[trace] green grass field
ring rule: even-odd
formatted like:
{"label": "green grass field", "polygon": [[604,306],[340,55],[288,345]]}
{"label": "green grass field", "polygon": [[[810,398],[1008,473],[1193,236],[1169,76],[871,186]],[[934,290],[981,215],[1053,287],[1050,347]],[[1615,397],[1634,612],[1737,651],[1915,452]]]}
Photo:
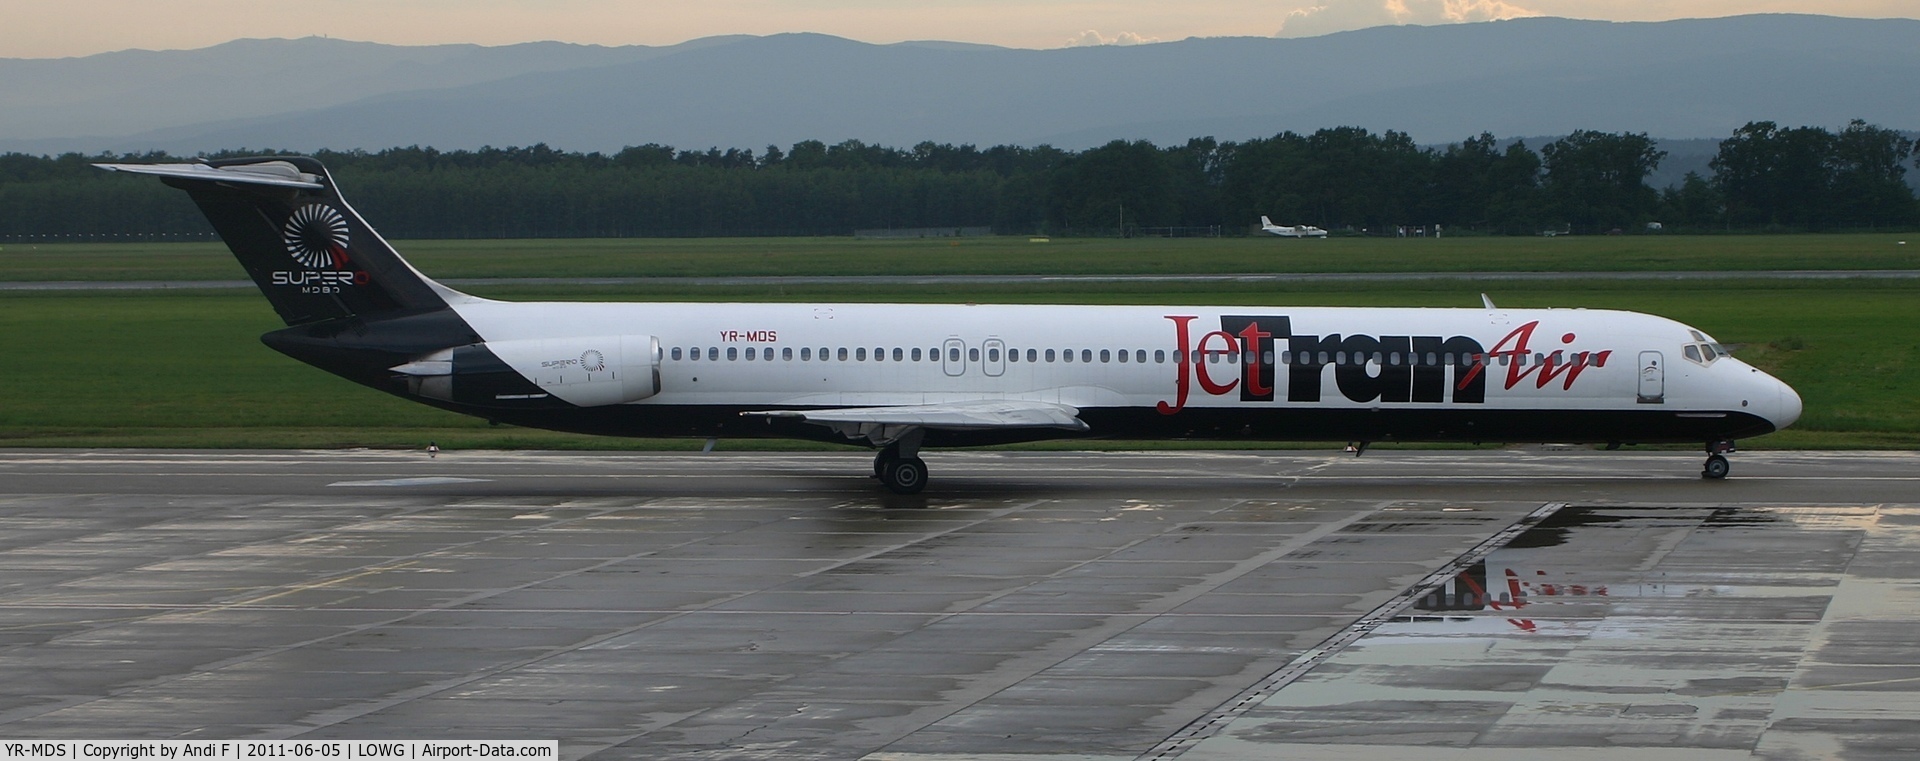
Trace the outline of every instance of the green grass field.
{"label": "green grass field", "polygon": [[[0,411],[0,446],[308,447],[416,447],[432,439],[447,447],[692,449],[700,442],[614,440],[503,427],[418,405],[351,384],[270,351],[256,337],[280,326],[264,299],[251,290],[120,292],[16,292],[0,296],[0,376],[9,394]],[[1241,305],[1475,306],[1483,289],[1503,306],[1619,308],[1665,315],[1700,327],[1737,348],[1737,354],[1793,384],[1806,400],[1806,414],[1795,429],[1742,444],[1781,448],[1920,448],[1920,284],[1913,281],[1652,281],[1341,283],[1336,290],[1321,285],[1124,283],[1120,284],[1043,284],[950,288],[843,286],[688,288],[490,286],[471,289],[480,295],[510,299],[1037,302]],[[102,251],[101,256],[126,261],[138,253]],[[1275,241],[1290,248],[1320,242]],[[1723,239],[1692,239],[1711,248]]]}
{"label": "green grass field", "polygon": [[[1133,274],[1326,272],[1593,271],[1920,269],[1920,236],[1903,246],[1906,235],[1861,235],[1497,237],[1425,239],[1340,238],[1321,240],[1287,240],[1268,237],[1208,239],[1054,239],[1043,244],[1010,237],[887,241],[838,238],[478,240],[399,241],[394,245],[420,269],[440,278],[700,276],[725,275],[980,274]],[[133,244],[0,244],[0,280],[233,280],[244,276],[220,242]]]}

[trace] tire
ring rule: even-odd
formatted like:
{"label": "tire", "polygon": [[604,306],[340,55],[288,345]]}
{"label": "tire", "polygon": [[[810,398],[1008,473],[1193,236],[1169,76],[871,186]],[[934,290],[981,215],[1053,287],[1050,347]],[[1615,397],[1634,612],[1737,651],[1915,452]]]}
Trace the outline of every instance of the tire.
{"label": "tire", "polygon": [[915,457],[895,459],[886,463],[881,479],[887,489],[898,494],[917,494],[924,488],[927,481],[927,473],[925,462]]}
{"label": "tire", "polygon": [[1717,454],[1709,456],[1703,468],[1702,477],[1706,479],[1718,480],[1726,478],[1730,470],[1730,463],[1724,456]]}
{"label": "tire", "polygon": [[887,469],[895,462],[900,460],[898,444],[886,446],[876,453],[873,468],[873,478],[885,480]]}

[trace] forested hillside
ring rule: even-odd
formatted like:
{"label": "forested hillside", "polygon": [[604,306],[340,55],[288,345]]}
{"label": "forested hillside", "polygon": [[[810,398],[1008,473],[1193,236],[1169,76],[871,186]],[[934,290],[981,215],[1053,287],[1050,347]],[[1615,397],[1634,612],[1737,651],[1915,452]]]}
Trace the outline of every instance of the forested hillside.
{"label": "forested hillside", "polygon": [[[841,235],[857,229],[989,226],[1004,234],[1176,234],[1217,226],[1227,234],[1243,234],[1260,214],[1285,224],[1312,224],[1347,234],[1391,234],[1402,226],[1488,234],[1637,232],[1658,221],[1666,231],[1783,229],[1816,230],[1904,227],[1920,222],[1920,209],[1904,177],[1916,151],[1913,139],[1857,120],[1839,131],[1751,122],[1721,144],[1710,176],[1690,175],[1678,186],[1656,191],[1644,181],[1665,155],[1646,134],[1582,131],[1537,147],[1484,135],[1442,148],[1422,148],[1404,133],[1344,127],[1237,142],[1198,138],[1173,146],[1123,140],[1076,153],[1052,148],[921,143],[909,149],[805,140],[788,148],[683,150],[648,144],[610,154],[560,152],[544,146],[442,152],[429,148],[319,153],[356,206],[392,238]],[[97,171],[91,162],[182,160],[161,154],[46,157],[0,154],[0,240],[203,235],[209,230],[185,196],[148,179]]]}

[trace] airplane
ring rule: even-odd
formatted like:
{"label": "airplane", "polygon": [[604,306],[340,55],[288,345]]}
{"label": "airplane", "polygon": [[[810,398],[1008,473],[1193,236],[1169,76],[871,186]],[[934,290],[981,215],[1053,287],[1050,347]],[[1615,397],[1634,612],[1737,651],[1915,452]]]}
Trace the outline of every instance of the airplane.
{"label": "airplane", "polygon": [[[1464,308],[1366,308],[807,303],[650,303],[506,302],[467,295],[436,282],[412,267],[348,204],[326,167],[308,157],[257,157],[168,164],[97,164],[103,169],[154,176],[188,193],[287,325],[261,336],[268,347],[354,382],[406,399],[502,423],[615,437],[806,438],[875,448],[874,475],[893,493],[919,493],[929,477],[919,450],[1078,437],[1359,442],[1356,453],[1379,441],[1623,443],[1705,443],[1704,478],[1725,478],[1734,441],[1779,430],[1798,419],[1802,401],[1791,387],[1738,359],[1697,329],[1652,314],[1599,310]],[[327,403],[307,400],[321,416]]]}
{"label": "airplane", "polygon": [[1328,231],[1311,225],[1301,225],[1287,226],[1275,225],[1268,217],[1263,215],[1260,219],[1262,231],[1276,236],[1298,238],[1323,238],[1328,236]]}

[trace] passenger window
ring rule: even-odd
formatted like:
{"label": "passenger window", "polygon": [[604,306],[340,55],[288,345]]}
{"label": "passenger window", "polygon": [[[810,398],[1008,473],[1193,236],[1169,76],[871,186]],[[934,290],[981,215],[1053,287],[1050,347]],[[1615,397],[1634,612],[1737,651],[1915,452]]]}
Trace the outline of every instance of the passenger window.
{"label": "passenger window", "polygon": [[917,362],[922,360],[922,350],[917,347],[911,350],[911,360]]}
{"label": "passenger window", "polygon": [[897,347],[892,350],[892,358],[894,362],[903,361],[904,355],[903,349]]}
{"label": "passenger window", "polygon": [[727,359],[730,361],[734,361],[738,359],[738,351],[737,347],[729,347],[727,350]]}
{"label": "passenger window", "polygon": [[1111,363],[1111,350],[1106,349],[1102,349],[1099,353],[1100,362],[1104,364]]}
{"label": "passenger window", "polygon": [[1074,351],[1070,349],[1062,350],[1062,356],[1063,362],[1070,363],[1074,361]]}
{"label": "passenger window", "polygon": [[1030,348],[1026,350],[1026,360],[1029,364],[1037,361],[1037,350]]}
{"label": "passenger window", "polygon": [[1048,363],[1052,363],[1056,361],[1056,351],[1052,348],[1045,350],[1045,361]]}
{"label": "passenger window", "polygon": [[1000,350],[996,348],[991,348],[988,352],[988,362],[1000,362]]}
{"label": "passenger window", "polygon": [[960,362],[960,352],[959,348],[955,347],[948,350],[949,357],[948,358],[949,362]]}
{"label": "passenger window", "polygon": [[758,357],[758,350],[752,347],[750,347],[745,350],[745,357],[746,361],[755,361]]}
{"label": "passenger window", "polygon": [[855,349],[855,361],[866,361],[867,357],[867,351],[863,346]]}
{"label": "passenger window", "polygon": [[792,348],[788,347],[783,347],[781,351],[783,361],[791,361],[794,357]]}
{"label": "passenger window", "polygon": [[1088,349],[1083,349],[1081,352],[1081,361],[1084,363],[1092,363],[1092,350]]}
{"label": "passenger window", "polygon": [[1146,350],[1136,350],[1135,355],[1135,359],[1136,363],[1143,364],[1147,363],[1147,355]]}
{"label": "passenger window", "polygon": [[836,354],[838,361],[847,361],[849,357],[849,350],[845,347],[839,347]]}
{"label": "passenger window", "polygon": [[1318,363],[1321,365],[1327,365],[1330,361],[1329,353],[1323,351],[1318,353]]}
{"label": "passenger window", "polygon": [[980,350],[975,346],[974,348],[969,348],[968,353],[968,358],[970,362],[978,362],[980,359]]}
{"label": "passenger window", "polygon": [[1291,360],[1293,357],[1293,352],[1281,352],[1278,357],[1279,363],[1283,365],[1291,364]]}
{"label": "passenger window", "polygon": [[1154,350],[1154,362],[1157,364],[1164,364],[1165,360],[1165,350]]}
{"label": "passenger window", "polygon": [[1016,363],[1020,361],[1021,353],[1019,349],[1009,349],[1007,352],[1007,358],[1010,363]]}
{"label": "passenger window", "polygon": [[719,352],[718,347],[709,347],[707,351],[707,357],[709,361],[718,361]]}
{"label": "passenger window", "polygon": [[800,351],[800,359],[803,361],[811,361],[811,349],[807,347],[803,347]]}
{"label": "passenger window", "polygon": [[683,351],[680,347],[673,347],[671,354],[671,358],[677,361],[682,359]]}

